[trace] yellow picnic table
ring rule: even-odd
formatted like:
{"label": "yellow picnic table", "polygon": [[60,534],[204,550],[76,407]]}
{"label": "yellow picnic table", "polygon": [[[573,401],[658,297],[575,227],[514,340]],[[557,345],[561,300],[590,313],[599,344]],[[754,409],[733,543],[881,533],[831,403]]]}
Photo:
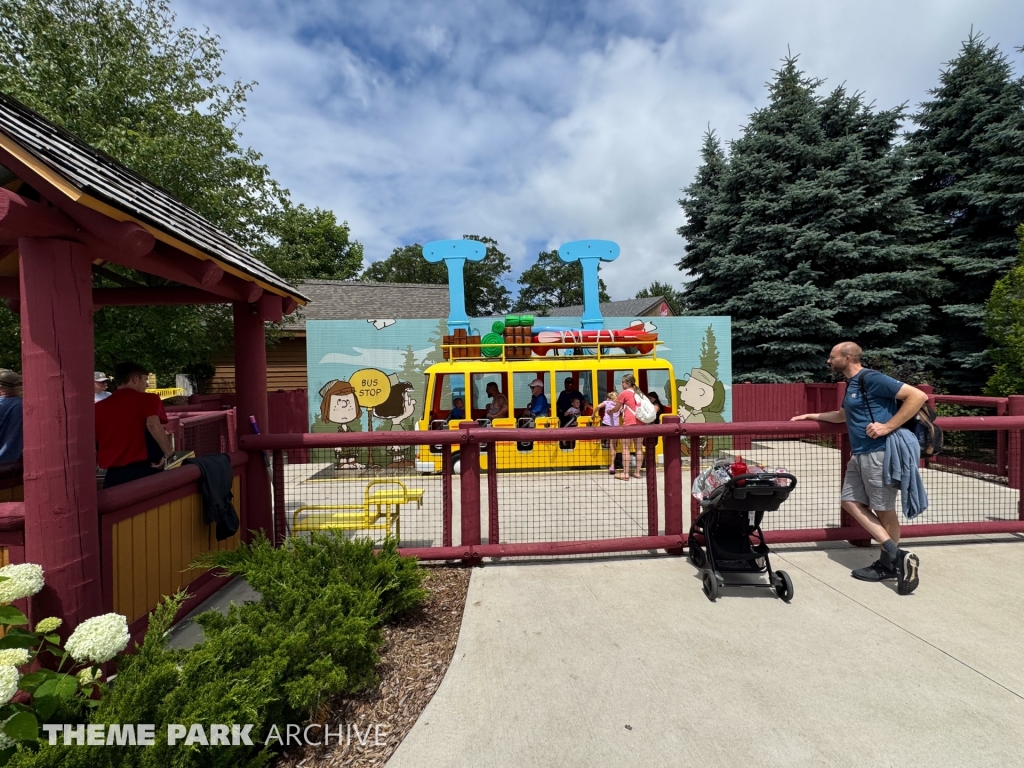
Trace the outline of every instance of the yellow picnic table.
{"label": "yellow picnic table", "polygon": [[[370,481],[364,491],[364,503],[358,504],[301,505],[293,512],[292,532],[331,530],[390,530],[393,522],[396,538],[400,539],[400,513],[402,505],[413,502],[422,508],[424,489],[409,488],[399,481],[387,479]],[[379,522],[383,517],[384,523]]]}

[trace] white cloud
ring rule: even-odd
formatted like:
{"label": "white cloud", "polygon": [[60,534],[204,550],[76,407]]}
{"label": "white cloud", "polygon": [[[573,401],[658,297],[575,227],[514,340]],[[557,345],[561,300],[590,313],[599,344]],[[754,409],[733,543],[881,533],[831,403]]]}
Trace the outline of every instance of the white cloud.
{"label": "white cloud", "polygon": [[533,11],[511,2],[334,3],[323,0],[282,5],[269,1],[213,5],[184,0],[182,22],[209,26],[223,37],[229,76],[260,81],[249,103],[244,141],[260,151],[296,200],[332,209],[349,223],[371,259],[383,258],[398,245],[471,233],[493,236],[513,259],[517,272],[533,261],[537,242],[549,248],[580,237],[614,239],[622,246],[622,257],[601,270],[613,299],[627,298],[655,279],[678,284],[682,277],[675,267],[684,245],[674,230],[684,222],[676,201],[697,170],[702,133],[710,123],[725,140],[737,137],[750,112],[765,102],[764,84],[788,50],[800,55],[800,64],[810,75],[863,92],[881,108],[922,101],[973,25],[990,36],[1024,70],[1014,48],[1024,43],[1024,15],[1013,4],[991,0],[825,3],[808,0],[722,0],[708,4],[648,0],[626,4],[604,1],[540,5]]}

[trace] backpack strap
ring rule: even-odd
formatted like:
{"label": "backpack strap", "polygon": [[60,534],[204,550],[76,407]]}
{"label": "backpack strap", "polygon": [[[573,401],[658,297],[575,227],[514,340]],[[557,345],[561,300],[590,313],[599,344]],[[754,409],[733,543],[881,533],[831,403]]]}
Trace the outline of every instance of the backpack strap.
{"label": "backpack strap", "polygon": [[871,421],[873,424],[875,421],[866,389],[864,385],[864,379],[866,375],[871,369],[864,368],[857,376],[857,383],[859,387],[868,410]]}

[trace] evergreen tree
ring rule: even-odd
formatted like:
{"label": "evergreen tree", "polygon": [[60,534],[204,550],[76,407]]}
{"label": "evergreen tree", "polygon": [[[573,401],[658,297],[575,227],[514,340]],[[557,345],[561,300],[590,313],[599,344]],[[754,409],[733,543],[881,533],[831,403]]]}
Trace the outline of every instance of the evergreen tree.
{"label": "evergreen tree", "polygon": [[[676,231],[685,239],[685,255],[677,264],[679,269],[695,274],[706,260],[712,249],[710,240],[706,238],[708,220],[718,199],[720,181],[727,164],[727,158],[714,131],[709,128],[705,133],[701,151],[702,163],[697,172],[695,181],[683,190],[685,196],[678,201],[686,215],[687,222]],[[676,314],[682,314],[684,310],[692,314],[702,314],[701,307],[686,306],[686,294],[685,290],[680,293],[683,305]]]}
{"label": "evergreen tree", "polygon": [[700,178],[686,190],[682,205],[692,218],[680,232],[688,238],[686,254],[678,265],[695,277],[686,287],[687,311],[732,316],[734,376],[765,382],[808,381],[824,378],[827,352],[838,340],[852,337],[873,353],[926,361],[938,340],[922,335],[928,321],[928,299],[939,290],[938,269],[918,243],[926,233],[925,219],[907,191],[911,176],[903,153],[893,148],[903,108],[874,112],[859,96],[839,87],[823,98],[817,93],[822,83],[798,70],[795,58],[787,58],[769,88],[769,105],[755,112],[721,168],[710,171],[719,162],[713,135],[705,136],[705,161]]}
{"label": "evergreen tree", "polygon": [[[564,262],[559,259],[557,250],[540,253],[536,262],[523,272],[518,281],[520,288],[514,308],[516,312],[531,312],[542,316],[550,308],[582,305],[584,302],[582,265],[577,262]],[[599,278],[599,302],[610,302],[604,281]]]}
{"label": "evergreen tree", "polygon": [[992,372],[991,360],[986,351],[984,307],[996,281],[1015,264],[1014,228],[1024,220],[1024,82],[1014,76],[1009,62],[996,46],[988,46],[979,34],[972,33],[957,56],[940,76],[940,83],[913,119],[919,128],[908,135],[908,147],[913,154],[917,173],[912,189],[925,211],[935,218],[934,246],[951,289],[936,302],[939,311],[936,328],[945,341],[940,356],[946,363],[944,374],[953,391],[972,393],[980,390]]}

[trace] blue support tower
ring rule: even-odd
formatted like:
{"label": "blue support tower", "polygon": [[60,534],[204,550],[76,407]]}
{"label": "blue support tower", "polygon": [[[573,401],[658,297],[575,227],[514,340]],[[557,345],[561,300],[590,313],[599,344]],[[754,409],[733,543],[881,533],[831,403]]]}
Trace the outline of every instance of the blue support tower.
{"label": "blue support tower", "polygon": [[455,330],[461,328],[469,334],[470,326],[465,306],[464,273],[464,262],[469,261],[480,261],[486,256],[486,245],[474,240],[444,240],[430,242],[423,246],[423,257],[430,263],[446,262],[450,301],[450,312],[447,322],[449,334],[454,334]]}
{"label": "blue support tower", "polygon": [[581,262],[583,278],[584,310],[582,316],[582,328],[587,329],[603,329],[603,317],[600,310],[598,270],[600,261],[612,262],[620,255],[620,248],[616,242],[604,240],[580,240],[566,243],[558,248],[558,256],[564,263]]}

